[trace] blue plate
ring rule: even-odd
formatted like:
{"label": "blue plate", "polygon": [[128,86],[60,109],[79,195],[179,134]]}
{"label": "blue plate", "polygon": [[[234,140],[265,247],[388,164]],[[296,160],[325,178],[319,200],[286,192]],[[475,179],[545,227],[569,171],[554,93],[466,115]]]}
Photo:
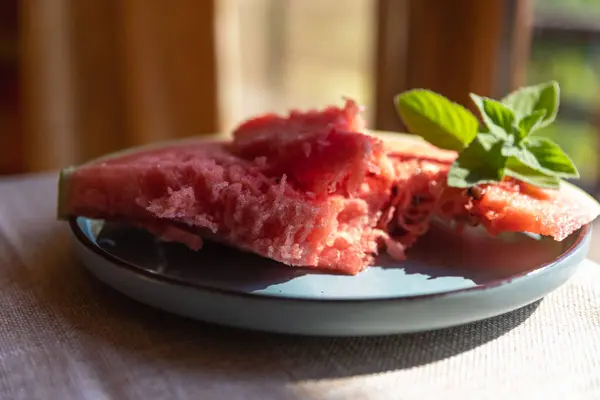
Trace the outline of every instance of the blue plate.
{"label": "blue plate", "polygon": [[392,334],[437,329],[463,324],[509,312],[538,300],[567,281],[586,256],[590,244],[591,226],[586,226],[561,242],[525,234],[506,234],[493,239],[476,229],[458,235],[442,226],[435,227],[409,254],[409,260],[401,263],[381,256],[376,265],[356,276],[340,276],[284,266],[273,261],[208,242],[202,251],[194,252],[179,244],[159,242],[143,231],[85,218],[76,218],[70,222],[77,251],[87,268],[101,280],[121,292],[141,302],[180,315],[223,325],[282,333],[345,336]]}

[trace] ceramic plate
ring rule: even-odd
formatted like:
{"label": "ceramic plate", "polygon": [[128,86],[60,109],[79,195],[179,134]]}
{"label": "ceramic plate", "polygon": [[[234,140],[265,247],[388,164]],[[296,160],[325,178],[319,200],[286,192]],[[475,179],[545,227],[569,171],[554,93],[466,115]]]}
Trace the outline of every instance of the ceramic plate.
{"label": "ceramic plate", "polygon": [[564,283],[586,257],[591,235],[591,227],[587,226],[576,232],[562,242],[523,234],[507,234],[493,239],[477,230],[469,231],[459,236],[442,227],[436,227],[410,252],[408,261],[398,262],[382,256],[374,266],[356,276],[340,276],[284,266],[273,261],[208,242],[202,251],[194,252],[178,244],[160,243],[143,231],[85,218],[78,218],[71,221],[77,252],[89,270],[101,280],[121,292],[141,302],[180,315],[222,325],[291,334],[349,336],[403,333],[443,328],[471,322],[502,314],[534,302]]}

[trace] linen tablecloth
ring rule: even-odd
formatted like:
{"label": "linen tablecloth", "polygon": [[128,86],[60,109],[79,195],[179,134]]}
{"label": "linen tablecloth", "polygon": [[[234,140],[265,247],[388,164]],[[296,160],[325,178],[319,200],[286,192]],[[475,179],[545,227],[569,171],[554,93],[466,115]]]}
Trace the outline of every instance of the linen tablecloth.
{"label": "linen tablecloth", "polygon": [[0,180],[0,399],[225,399],[504,399],[510,396],[519,399],[600,399],[600,267],[588,260],[569,282],[537,303],[505,315],[465,326],[426,333],[368,338],[311,338],[254,333],[217,327],[173,316],[137,303],[98,282],[82,266],[73,253],[66,224],[55,221],[56,174],[19,177]]}

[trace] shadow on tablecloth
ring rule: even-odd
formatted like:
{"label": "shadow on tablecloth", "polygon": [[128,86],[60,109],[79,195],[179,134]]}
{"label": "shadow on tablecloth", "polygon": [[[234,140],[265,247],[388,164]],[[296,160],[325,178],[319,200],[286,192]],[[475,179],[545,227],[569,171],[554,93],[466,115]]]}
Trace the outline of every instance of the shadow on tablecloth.
{"label": "shadow on tablecloth", "polygon": [[[93,360],[99,370],[112,367],[103,364],[107,351],[123,363],[133,360],[165,369],[182,369],[191,375],[224,374],[242,379],[285,374],[291,380],[314,380],[370,374],[409,368],[435,362],[472,350],[501,336],[519,326],[535,311],[540,301],[510,313],[472,324],[443,330],[415,334],[359,338],[322,338],[290,336],[260,333],[218,327],[174,316],[140,304],[101,284],[78,263],[69,245],[65,234],[63,230],[44,242],[44,249],[35,250],[40,254],[22,262],[11,278],[29,304],[25,305],[31,312],[23,317],[26,330],[48,338],[47,346],[75,348],[81,353],[72,356]],[[29,340],[26,334],[21,340]]]}

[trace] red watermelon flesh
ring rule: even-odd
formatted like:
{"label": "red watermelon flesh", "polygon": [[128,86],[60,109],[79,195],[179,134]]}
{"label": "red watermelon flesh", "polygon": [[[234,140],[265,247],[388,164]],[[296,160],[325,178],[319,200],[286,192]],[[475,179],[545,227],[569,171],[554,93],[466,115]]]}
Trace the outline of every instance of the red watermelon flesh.
{"label": "red watermelon flesh", "polygon": [[[99,161],[65,171],[61,178],[61,217],[82,216],[119,221],[144,228],[166,240],[182,242],[194,249],[201,248],[201,237],[209,237],[287,264],[328,269],[354,275],[368,265],[377,252],[381,233],[377,228],[381,207],[388,200],[390,184],[385,176],[374,174],[363,180],[353,195],[337,193],[319,197],[307,192],[288,178],[285,172],[281,175],[270,175],[270,165],[263,160],[247,160],[229,151],[230,142],[223,143],[198,141],[180,146],[166,147]],[[374,146],[380,143],[378,139],[354,133],[345,133],[344,141],[353,136],[360,144],[368,137]],[[358,146],[349,146],[348,159],[363,163],[366,157],[355,157]],[[357,169],[362,166],[350,165],[341,152],[336,157],[344,162],[339,164]]]}
{"label": "red watermelon flesh", "polygon": [[385,158],[382,142],[370,136],[359,133],[366,125],[359,113],[361,108],[353,101],[348,99],[343,108],[331,106],[323,110],[291,111],[288,117],[269,114],[252,119],[241,124],[233,133],[234,140],[230,147],[231,151],[246,159],[265,163],[268,167],[266,173],[273,175],[286,174],[293,184],[302,190],[319,196],[340,191],[347,193],[355,192],[363,181],[367,173],[375,173],[391,174],[391,167]]}
{"label": "red watermelon flesh", "polygon": [[457,156],[456,152],[439,149],[425,142],[400,140],[386,140],[387,155],[392,161],[395,171],[395,185],[404,189],[398,191],[392,202],[396,209],[387,213],[386,229],[396,241],[402,243],[404,249],[409,247],[421,236],[428,231],[432,218],[436,216],[448,221],[456,222],[460,226],[481,224],[492,236],[504,232],[527,232],[551,237],[559,242],[583,226],[593,221],[600,213],[600,207],[598,203],[564,183],[559,190],[540,189],[514,179],[507,179],[499,184],[483,185],[471,190],[448,187],[446,183],[448,170]]}
{"label": "red watermelon flesh", "polygon": [[[346,194],[351,194],[357,191],[368,173],[376,173],[391,178],[392,167],[385,156],[383,142],[372,137],[364,134],[341,130],[333,126],[312,135],[305,134],[303,140],[287,141],[275,149],[265,146],[261,148],[253,144],[253,156],[249,158],[265,165],[264,172],[269,175],[276,176],[286,175],[292,184],[300,190],[320,196],[338,192]],[[235,153],[244,153],[245,148],[239,145],[234,140],[232,148]]]}
{"label": "red watermelon flesh", "polygon": [[508,180],[496,185],[486,185],[482,186],[483,193],[480,199],[470,201],[466,209],[476,216],[489,233],[496,234],[508,231],[513,232],[528,232],[553,237],[556,241],[561,241],[579,228],[595,219],[598,215],[597,207],[565,186],[558,190],[553,190],[534,188],[525,183],[514,180]]}
{"label": "red watermelon flesh", "polygon": [[560,240],[598,216],[597,209],[586,207],[566,191],[539,191],[514,181],[480,187],[479,195],[446,186],[446,174],[457,153],[438,149],[422,141],[381,139],[352,131],[364,126],[355,103],[349,101],[344,108],[329,107],[323,111],[293,112],[286,118],[269,115],[245,122],[235,131],[233,140],[213,142],[200,140],[103,159],[63,171],[60,182],[60,217],[84,216],[117,221],[145,228],[164,240],[184,243],[193,249],[200,249],[205,237],[291,265],[326,269],[348,274],[356,274],[370,264],[383,245],[392,256],[403,259],[405,250],[427,231],[434,215],[464,223],[481,224],[492,234],[505,231],[523,231],[548,235]]}
{"label": "red watermelon flesh", "polygon": [[410,161],[409,154],[396,154],[396,179],[399,183],[407,180],[398,177],[409,175],[408,184],[403,185],[411,190],[403,191],[396,202],[403,202],[396,211],[394,223],[401,227],[405,227],[404,232],[412,233],[400,240],[411,245],[422,233],[426,232],[433,216],[438,216],[445,220],[458,222],[460,226],[481,224],[491,236],[504,232],[527,232],[551,237],[559,242],[583,226],[593,221],[600,213],[600,208],[597,203],[566,184],[561,185],[560,190],[540,189],[514,179],[506,179],[501,183],[481,185],[471,190],[449,187],[445,184],[450,164],[444,155],[436,154],[434,158],[420,156]]}
{"label": "red watermelon flesh", "polygon": [[249,157],[277,153],[282,146],[290,142],[298,143],[309,137],[324,133],[328,128],[333,127],[343,131],[360,132],[366,127],[366,123],[360,114],[361,109],[357,103],[350,99],[346,99],[344,107],[329,106],[322,110],[310,110],[306,111],[292,110],[287,117],[270,113],[252,118],[240,124],[233,132],[235,146],[242,155]]}

